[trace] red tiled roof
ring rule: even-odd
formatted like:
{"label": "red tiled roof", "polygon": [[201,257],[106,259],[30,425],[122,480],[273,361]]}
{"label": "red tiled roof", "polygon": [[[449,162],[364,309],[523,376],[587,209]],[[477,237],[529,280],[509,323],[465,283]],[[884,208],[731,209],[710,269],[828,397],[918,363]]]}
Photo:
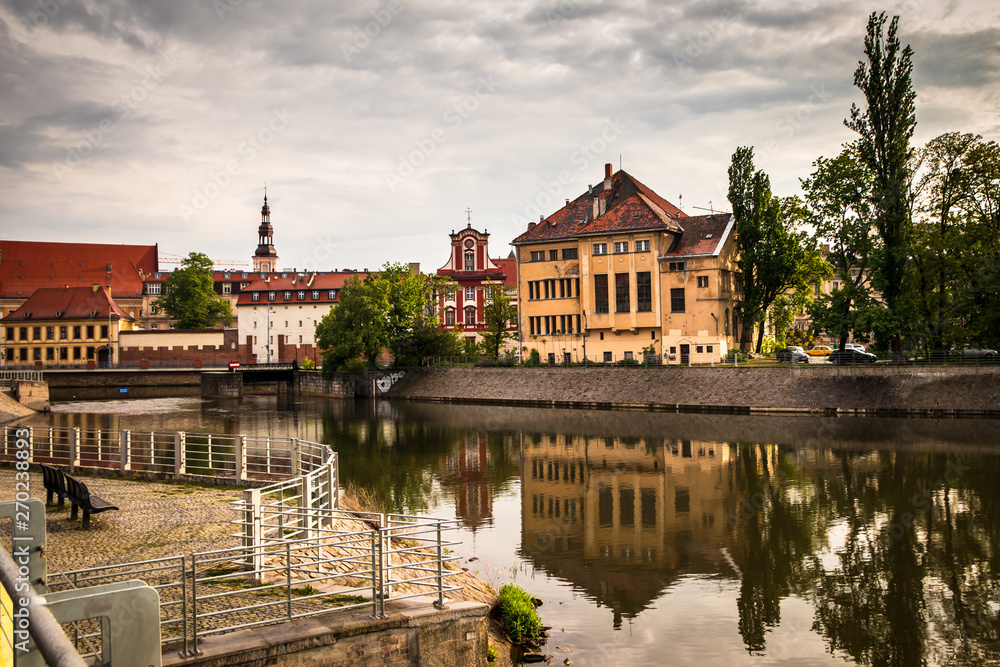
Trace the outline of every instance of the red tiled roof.
{"label": "red tiled roof", "polygon": [[43,242],[0,240],[0,298],[27,298],[38,289],[47,287],[109,285],[114,296],[119,298],[142,297],[143,281],[140,272],[147,274],[158,271],[158,246]]}
{"label": "red tiled roof", "polygon": [[[278,299],[269,303],[310,303],[331,302],[326,293],[330,290],[340,290],[348,278],[355,277],[362,281],[366,278],[367,274],[363,272],[326,272],[311,274],[289,274],[283,279],[279,274],[271,276],[267,282],[259,279],[242,288],[236,305],[258,305],[268,300],[252,301],[252,292],[278,292]],[[298,301],[296,294],[292,294],[292,299],[286,302],[283,297],[283,292],[311,291],[316,290],[321,292],[319,300],[313,301],[310,294],[305,301]]]}
{"label": "red tiled roof", "polygon": [[91,287],[48,287],[38,289],[16,310],[1,320],[5,323],[26,322],[38,320],[109,320],[109,314],[112,319],[133,320],[108,295],[105,289],[99,287],[96,291]]}
{"label": "red tiled roof", "polygon": [[[512,241],[515,244],[574,238],[582,235],[649,230],[681,231],[688,215],[624,171],[619,171],[612,176],[611,188],[604,190],[601,182],[594,193],[585,193]],[[604,203],[605,213],[593,219],[593,203],[595,198]]]}
{"label": "red tiled roof", "polygon": [[682,256],[711,255],[719,252],[728,235],[732,233],[731,223],[734,219],[731,213],[718,214],[699,216],[692,216],[684,218],[684,231],[664,255],[665,257]]}
{"label": "red tiled roof", "polygon": [[505,285],[511,287],[517,287],[517,260],[514,258],[503,258],[505,259],[494,258],[492,260],[500,269],[505,275]]}

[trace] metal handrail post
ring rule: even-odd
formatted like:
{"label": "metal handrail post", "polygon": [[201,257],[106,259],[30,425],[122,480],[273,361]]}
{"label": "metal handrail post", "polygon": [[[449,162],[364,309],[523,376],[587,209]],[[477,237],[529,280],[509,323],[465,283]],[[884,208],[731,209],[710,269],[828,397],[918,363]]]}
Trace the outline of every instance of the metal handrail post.
{"label": "metal handrail post", "polygon": [[287,611],[287,616],[290,621],[292,617],[292,606],[291,583],[291,567],[290,544],[291,543],[285,542],[286,560],[286,589]]}
{"label": "metal handrail post", "polygon": [[377,560],[378,556],[377,535],[376,531],[371,530],[371,563],[372,571],[371,575],[372,585],[372,618],[378,618],[378,600],[379,596],[378,585],[378,569]]}
{"label": "metal handrail post", "polygon": [[182,596],[182,623],[183,649],[179,656],[184,657],[189,656],[188,639],[188,626],[186,584],[187,578],[185,568],[185,557],[180,555],[179,559]]}
{"label": "metal handrail post", "polygon": [[437,543],[436,547],[437,557],[437,576],[438,598],[434,605],[437,609],[445,609],[443,594],[443,586],[442,533],[441,522],[437,521],[436,532]]}
{"label": "metal handrail post", "polygon": [[192,601],[192,643],[191,654],[195,655],[199,654],[198,645],[198,628],[197,605],[197,584],[196,555],[191,553]]}
{"label": "metal handrail post", "polygon": [[121,430],[119,435],[120,463],[120,470],[123,472],[131,470],[131,462],[132,458],[131,453],[131,430]]}

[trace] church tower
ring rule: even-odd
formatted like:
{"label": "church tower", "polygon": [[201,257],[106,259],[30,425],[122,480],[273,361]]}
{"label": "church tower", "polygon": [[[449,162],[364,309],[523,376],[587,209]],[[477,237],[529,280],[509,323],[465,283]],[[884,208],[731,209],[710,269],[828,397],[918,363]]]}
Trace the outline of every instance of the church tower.
{"label": "church tower", "polygon": [[253,257],[254,272],[272,272],[278,270],[278,257],[273,244],[273,229],[270,222],[270,211],[267,199],[265,186],[264,203],[261,210],[262,219],[258,229],[259,240],[257,249]]}

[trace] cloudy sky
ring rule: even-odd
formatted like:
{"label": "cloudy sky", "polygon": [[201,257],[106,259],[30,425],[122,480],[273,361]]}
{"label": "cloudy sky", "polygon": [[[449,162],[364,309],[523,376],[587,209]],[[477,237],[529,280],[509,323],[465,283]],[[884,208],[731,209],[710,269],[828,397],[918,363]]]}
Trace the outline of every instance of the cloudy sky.
{"label": "cloudy sky", "polygon": [[918,144],[947,131],[969,131],[1000,141],[1000,6],[993,0],[890,0],[880,6],[853,0],[782,1],[524,0],[358,0],[347,2],[231,0],[1,0],[0,5],[0,222],[4,239],[159,244],[161,255],[202,251],[217,259],[247,261],[254,250],[265,181],[281,266],[300,268],[373,268],[387,261],[418,262],[429,272],[447,261],[448,233],[465,225],[469,208],[473,226],[491,232],[491,255],[507,256],[510,242],[526,225],[602,179],[606,161],[624,169],[690,213],[726,209],[726,168],[737,145],[753,145],[778,194],[794,194],[816,156],[833,156],[852,135],[842,122],[861,95],[852,84],[870,11],[901,14],[901,39],[914,48]]}

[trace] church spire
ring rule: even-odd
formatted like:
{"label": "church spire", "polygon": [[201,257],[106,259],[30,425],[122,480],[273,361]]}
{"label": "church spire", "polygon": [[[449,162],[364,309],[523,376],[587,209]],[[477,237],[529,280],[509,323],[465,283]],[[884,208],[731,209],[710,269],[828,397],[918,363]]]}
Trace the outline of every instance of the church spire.
{"label": "church spire", "polygon": [[261,211],[261,220],[258,230],[258,246],[253,258],[253,264],[255,272],[268,272],[277,270],[278,257],[273,244],[273,230],[270,220],[270,210],[267,199],[266,185],[265,183],[264,201]]}

